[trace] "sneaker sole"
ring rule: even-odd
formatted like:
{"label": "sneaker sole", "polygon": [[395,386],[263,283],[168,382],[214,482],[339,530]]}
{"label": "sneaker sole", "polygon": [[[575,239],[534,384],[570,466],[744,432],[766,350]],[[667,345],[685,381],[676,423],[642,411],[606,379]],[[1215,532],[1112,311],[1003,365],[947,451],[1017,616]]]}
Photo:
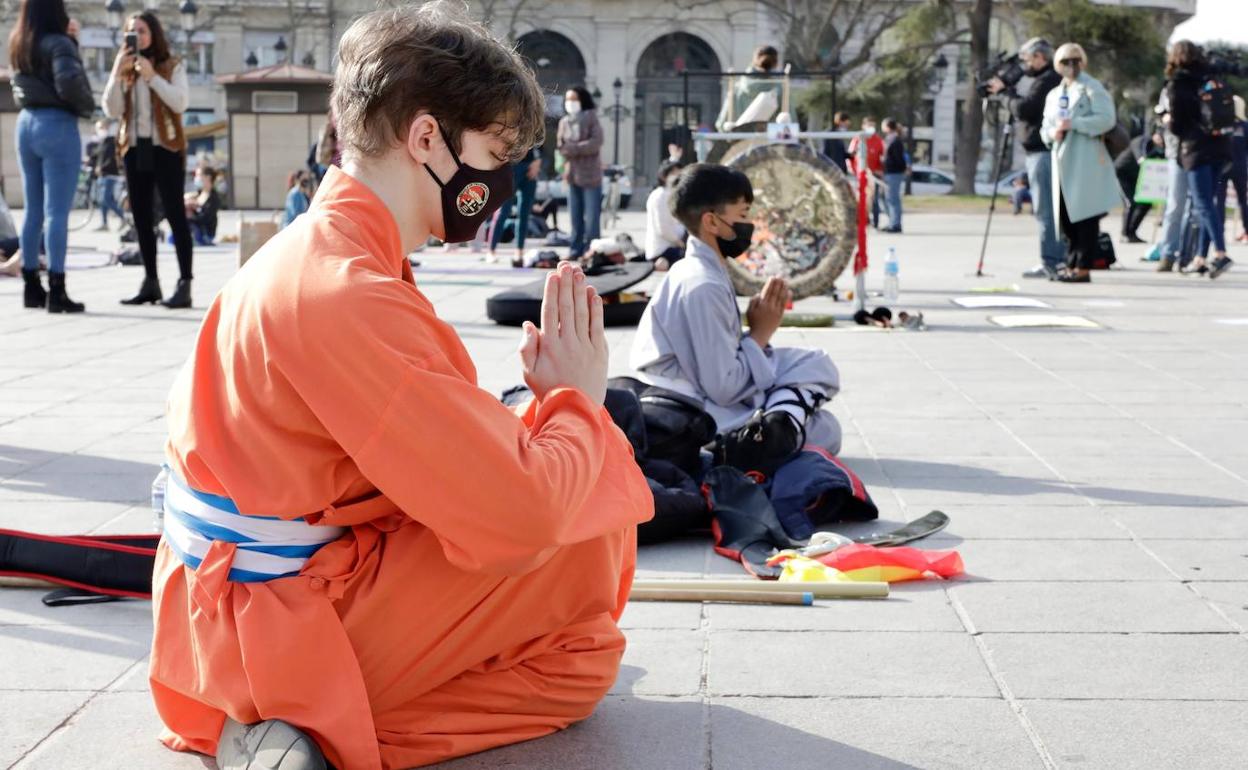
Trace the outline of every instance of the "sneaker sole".
{"label": "sneaker sole", "polygon": [[219,770],[328,770],[328,766],[319,748],[308,735],[287,723],[279,720],[269,720],[251,725],[244,725],[227,717],[219,742],[216,757]]}

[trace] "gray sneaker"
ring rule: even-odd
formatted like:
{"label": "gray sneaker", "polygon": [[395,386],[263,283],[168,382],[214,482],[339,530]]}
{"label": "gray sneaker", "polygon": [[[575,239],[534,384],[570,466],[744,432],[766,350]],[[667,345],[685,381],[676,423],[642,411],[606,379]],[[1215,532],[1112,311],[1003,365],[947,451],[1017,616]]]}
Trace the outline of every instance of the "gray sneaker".
{"label": "gray sneaker", "polygon": [[216,758],[219,770],[328,770],[327,762],[316,743],[306,734],[287,723],[279,720],[270,720],[248,725],[244,725],[232,719],[227,718],[220,737]]}
{"label": "gray sneaker", "polygon": [[1033,279],[1052,279],[1056,273],[1046,265],[1041,264],[1034,267],[1023,272],[1023,277]]}

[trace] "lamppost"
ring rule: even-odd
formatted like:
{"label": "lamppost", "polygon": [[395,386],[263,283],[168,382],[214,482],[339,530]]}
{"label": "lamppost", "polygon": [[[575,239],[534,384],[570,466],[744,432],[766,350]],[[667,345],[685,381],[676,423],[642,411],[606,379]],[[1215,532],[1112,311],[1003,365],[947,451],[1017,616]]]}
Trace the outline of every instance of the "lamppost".
{"label": "lamppost", "polygon": [[254,50],[249,52],[248,56],[246,57],[245,62],[246,66],[254,70],[259,65],[259,61]]}
{"label": "lamppost", "polygon": [[278,63],[280,64],[285,62],[286,56],[286,52],[288,48],[286,41],[284,40],[284,36],[279,36],[278,40],[274,45],[274,49],[278,55]]}
{"label": "lamppost", "polygon": [[192,47],[192,39],[195,32],[196,20],[198,9],[193,0],[183,0],[179,7],[180,19],[180,24],[185,36],[185,55],[190,56]]}
{"label": "lamppost", "polygon": [[612,115],[614,127],[614,137],[613,158],[612,165],[618,166],[619,162],[619,133],[621,118],[621,109],[620,101],[623,85],[622,81],[617,77],[612,84],[614,99],[614,103],[612,107]]}
{"label": "lamppost", "polygon": [[111,37],[111,42],[115,48],[118,44],[117,36],[124,23],[125,6],[122,0],[108,0],[105,6]]}

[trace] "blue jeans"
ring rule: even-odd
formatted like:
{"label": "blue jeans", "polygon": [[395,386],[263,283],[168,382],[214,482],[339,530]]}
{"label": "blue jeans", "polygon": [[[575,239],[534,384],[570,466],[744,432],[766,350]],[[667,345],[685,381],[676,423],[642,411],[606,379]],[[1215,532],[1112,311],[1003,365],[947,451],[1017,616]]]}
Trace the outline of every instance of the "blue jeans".
{"label": "blue jeans", "polygon": [[1215,190],[1217,183],[1221,180],[1221,176],[1214,164],[1206,164],[1187,171],[1188,184],[1191,191],[1192,214],[1200,224],[1201,234],[1199,253],[1203,256],[1207,254],[1210,241],[1217,252],[1225,252],[1224,225],[1224,217],[1222,212],[1218,211]]}
{"label": "blue jeans", "polygon": [[1049,151],[1027,152],[1026,159],[1026,166],[1034,215],[1040,227],[1040,249],[1042,262],[1048,268],[1056,270],[1065,264],[1066,259],[1065,250],[1058,236],[1056,220],[1053,203],[1051,156]]}
{"label": "blue jeans", "polygon": [[1169,257],[1177,259],[1180,254],[1186,229],[1185,225],[1188,202],[1188,177],[1177,159],[1167,159],[1169,175],[1167,198],[1159,241],[1162,247],[1161,254],[1163,258]]}
{"label": "blue jeans", "polygon": [[905,173],[885,173],[884,178],[886,189],[886,207],[889,219],[890,229],[900,230],[902,225],[902,190],[905,178]]}
{"label": "blue jeans", "polygon": [[99,204],[104,226],[108,225],[108,216],[110,212],[114,213],[118,219],[124,221],[124,213],[116,197],[116,190],[123,177],[117,176],[105,176],[99,178],[100,192]]}
{"label": "blue jeans", "polygon": [[67,247],[68,217],[78,183],[82,151],[77,118],[67,111],[55,108],[22,109],[17,120],[16,145],[23,181],[25,204],[25,215],[20,239],[23,267],[29,270],[37,269],[41,239],[46,247],[50,272],[63,274]]}
{"label": "blue jeans", "polygon": [[513,235],[513,243],[517,249],[524,249],[529,217],[536,193],[536,180],[529,179],[527,175],[528,162],[514,165],[514,178],[515,194],[503,204],[492,223],[489,245],[490,251],[495,251],[507,220],[516,211],[516,222]]}
{"label": "blue jeans", "polygon": [[602,196],[602,186],[585,187],[569,183],[568,190],[569,213],[572,220],[571,257],[578,257],[584,254],[592,240],[600,237],[600,227]]}

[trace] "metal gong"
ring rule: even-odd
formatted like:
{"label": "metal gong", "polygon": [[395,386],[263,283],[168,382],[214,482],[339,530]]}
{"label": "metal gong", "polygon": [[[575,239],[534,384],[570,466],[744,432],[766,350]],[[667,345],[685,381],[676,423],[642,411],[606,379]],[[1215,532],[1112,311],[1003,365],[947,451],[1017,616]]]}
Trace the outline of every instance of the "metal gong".
{"label": "metal gong", "polygon": [[857,204],[850,181],[829,159],[806,146],[795,144],[771,144],[750,149],[734,157],[726,156],[724,162],[746,174],[752,182],[754,193],[752,212],[755,224],[753,244],[747,252],[727,263],[737,294],[748,296],[758,293],[769,276],[780,276],[786,279],[796,299],[826,293],[850,261],[856,245]]}

